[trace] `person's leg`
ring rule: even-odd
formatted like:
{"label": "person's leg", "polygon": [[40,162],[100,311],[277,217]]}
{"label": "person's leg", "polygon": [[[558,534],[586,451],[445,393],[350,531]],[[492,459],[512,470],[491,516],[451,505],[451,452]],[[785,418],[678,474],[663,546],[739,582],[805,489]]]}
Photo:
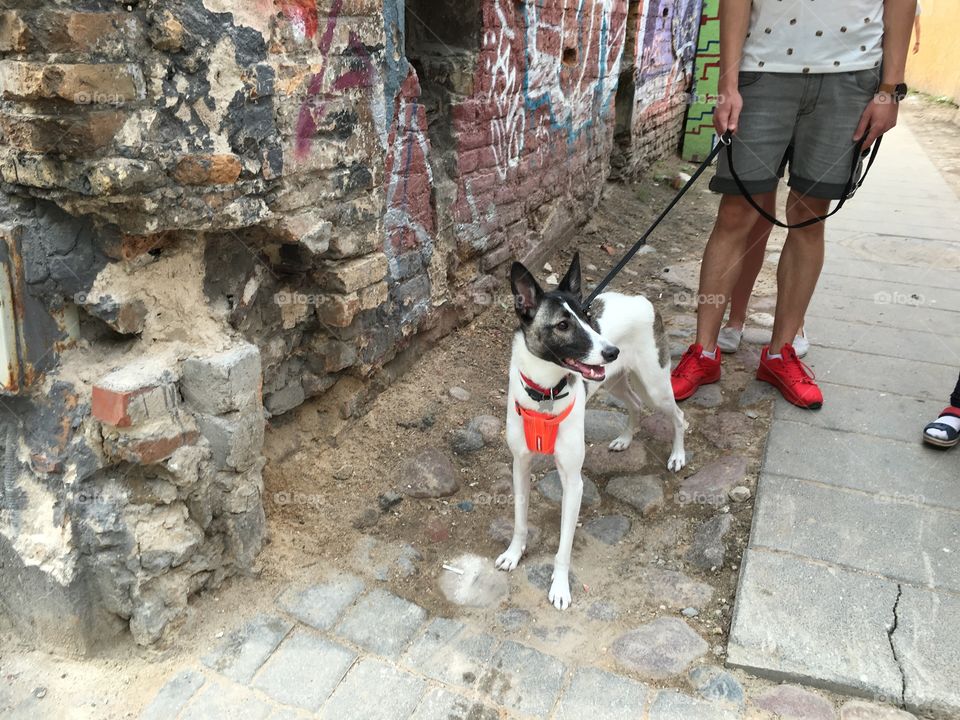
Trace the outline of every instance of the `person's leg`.
{"label": "person's leg", "polygon": [[[758,215],[748,238],[748,244],[741,267],[741,271],[731,295],[730,310],[726,326],[742,330],[746,319],[749,301],[757,278],[765,260],[766,247],[773,225]],[[776,207],[776,191],[757,198],[759,204],[767,213],[774,214]]]}
{"label": "person's leg", "polygon": [[[785,344],[791,344],[802,328],[806,311],[816,286],[823,265],[824,251],[824,223],[817,223],[808,227],[790,229],[777,267],[778,293],[773,334],[770,347],[772,353],[778,353]],[[829,210],[830,200],[801,195],[792,189],[787,204],[787,224],[795,224],[815,216],[823,215]]]}
{"label": "person's leg", "polygon": [[[706,246],[701,266],[697,311],[697,341],[708,354],[716,349],[717,337],[722,323],[726,305],[741,274],[744,260],[749,251],[749,241],[755,225],[756,212],[743,197],[729,194],[723,196],[713,230]],[[773,194],[769,192],[757,196],[758,202],[771,203]]]}
{"label": "person's leg", "polygon": [[952,447],[960,443],[960,376],[950,398],[950,405],[942,411],[938,418],[925,426],[923,433],[923,440],[929,444],[940,447]]}

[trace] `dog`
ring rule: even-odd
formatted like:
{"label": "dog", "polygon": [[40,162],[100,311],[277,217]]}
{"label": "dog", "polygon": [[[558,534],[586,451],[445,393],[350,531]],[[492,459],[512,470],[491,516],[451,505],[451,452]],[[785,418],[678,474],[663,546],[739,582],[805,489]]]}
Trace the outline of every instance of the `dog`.
{"label": "dog", "polygon": [[531,465],[535,453],[553,454],[562,486],[561,532],[548,599],[560,611],[570,606],[569,572],[574,534],[580,509],[583,485],[581,471],[585,455],[584,421],[586,401],[601,385],[625,404],[630,417],[626,429],[608,445],[611,451],[624,451],[631,444],[643,403],[667,414],[674,426],[673,446],[666,467],[675,473],[685,465],[684,436],[686,426],[684,415],[675,402],[670,379],[670,354],[662,319],[647,298],[611,292],[600,294],[587,311],[582,306],[580,261],[578,252],[557,289],[546,293],[523,263],[515,262],[511,269],[511,284],[520,325],[513,340],[509,382],[506,436],[513,458],[513,474],[515,525],[510,545],[494,562],[501,571],[515,570],[526,548]]}

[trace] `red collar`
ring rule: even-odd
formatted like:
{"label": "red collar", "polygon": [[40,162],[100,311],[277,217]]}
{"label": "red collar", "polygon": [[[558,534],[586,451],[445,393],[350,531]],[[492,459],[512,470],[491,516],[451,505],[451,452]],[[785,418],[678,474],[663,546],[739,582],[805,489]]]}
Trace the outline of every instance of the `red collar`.
{"label": "red collar", "polygon": [[568,384],[568,378],[564,377],[557,385],[552,388],[547,388],[539,385],[531,380],[518,370],[524,389],[532,400],[539,403],[559,399],[568,395],[569,393],[561,394]]}

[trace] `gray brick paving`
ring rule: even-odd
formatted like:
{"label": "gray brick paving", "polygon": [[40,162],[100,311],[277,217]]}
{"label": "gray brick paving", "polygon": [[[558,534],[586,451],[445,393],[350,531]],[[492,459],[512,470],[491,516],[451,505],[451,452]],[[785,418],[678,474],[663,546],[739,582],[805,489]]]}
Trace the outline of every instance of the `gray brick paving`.
{"label": "gray brick paving", "polygon": [[[907,439],[919,439],[921,429],[928,421],[931,410],[929,401],[891,393],[884,394],[869,390],[820,382],[821,389],[830,400],[821,410],[812,413],[787,403],[778,403],[775,407],[774,418],[804,423],[812,426],[900,441]],[[884,422],[878,423],[878,416],[884,418]]]}
{"label": "gray brick paving", "polygon": [[932,711],[944,717],[958,717],[960,705],[960,633],[960,595],[904,586],[897,608],[897,628],[892,637],[898,660],[904,671],[906,693],[904,697],[908,709],[916,711],[922,709]]}
{"label": "gray brick paving", "polygon": [[552,708],[559,694],[565,666],[558,658],[546,655],[534,649],[508,640],[502,644],[480,681],[480,689],[500,704],[523,714],[543,716]]}
{"label": "gray brick paving", "polygon": [[496,709],[471,699],[465,698],[442,689],[436,688],[426,693],[421,703],[409,720],[499,720],[500,714]]}
{"label": "gray brick paving", "polygon": [[787,678],[800,682],[815,682],[828,688],[852,690],[861,695],[894,698],[899,696],[901,678],[888,641],[887,630],[893,621],[893,610],[898,590],[894,582],[759,548],[747,550],[739,586],[727,656],[727,663],[774,679]]}
{"label": "gray brick paving", "polygon": [[[960,486],[955,477],[956,457],[924,447],[919,440],[908,441],[893,441],[872,436],[841,432],[790,421],[778,421],[773,424],[767,442],[766,455],[762,469],[763,473],[804,479],[890,496],[905,494],[922,496],[927,504],[960,510]],[[941,408],[940,404],[931,406],[937,413]]]}
{"label": "gray brick paving", "polygon": [[581,720],[587,717],[591,720],[621,720],[626,717],[635,718],[642,717],[650,692],[646,685],[596,668],[581,668],[576,671],[570,684],[561,697],[555,717],[558,720]]}
{"label": "gray brick paving", "polygon": [[205,685],[188,705],[180,716],[180,720],[265,720],[274,712],[274,707],[250,690],[230,683],[210,682]]}
{"label": "gray brick paving", "polygon": [[325,705],[320,716],[323,720],[394,720],[408,717],[417,706],[426,686],[425,681],[376,659],[363,659],[352,668]]}
{"label": "gray brick paving", "polygon": [[253,682],[253,686],[280,702],[310,710],[317,710],[334,690],[356,658],[357,653],[307,630],[299,629],[285,640],[263,667]]}
{"label": "gray brick paving", "polygon": [[960,592],[960,552],[953,552],[953,548],[960,549],[960,517],[957,513],[924,506],[922,496],[911,495],[908,486],[896,495],[878,495],[827,487],[806,481],[771,476],[765,478],[756,511],[756,527],[752,539],[753,545],[774,548],[820,560],[828,561],[920,585],[928,584]]}
{"label": "gray brick paving", "polygon": [[220,645],[202,659],[203,664],[238,682],[248,682],[293,626],[290,621],[276,616],[258,615],[243,626],[226,637]]}
{"label": "gray brick paving", "polygon": [[426,619],[426,611],[417,605],[378,588],[359,599],[356,604],[347,611],[336,629],[337,634],[366,649],[377,654],[393,658],[397,657]]}
{"label": "gray brick paving", "polygon": [[[934,363],[897,358],[857,351],[823,347],[819,347],[816,352],[803,360],[814,370],[818,378],[829,382],[883,392],[904,393],[916,397],[945,402],[957,378],[957,368],[940,362]],[[856,338],[851,338],[851,342],[856,342]]]}
{"label": "gray brick paving", "polygon": [[358,578],[346,575],[340,575],[325,582],[303,588],[290,588],[281,594],[278,603],[282,608],[301,621],[315,628],[323,630],[331,628],[343,612],[364,589],[364,583]]}
{"label": "gray brick paving", "polygon": [[401,663],[435,680],[457,686],[472,688],[476,685],[483,672],[489,665],[499,643],[494,637],[468,629],[462,622],[441,618],[433,618],[422,634],[414,641],[402,658]]}
{"label": "gray brick paving", "polygon": [[167,681],[141,715],[141,720],[167,720],[176,716],[197,691],[205,683],[205,677],[199,672],[187,669],[179,672]]}
{"label": "gray brick paving", "polygon": [[736,711],[711,703],[693,698],[672,690],[664,690],[657,693],[650,706],[649,720],[736,720],[740,716]]}

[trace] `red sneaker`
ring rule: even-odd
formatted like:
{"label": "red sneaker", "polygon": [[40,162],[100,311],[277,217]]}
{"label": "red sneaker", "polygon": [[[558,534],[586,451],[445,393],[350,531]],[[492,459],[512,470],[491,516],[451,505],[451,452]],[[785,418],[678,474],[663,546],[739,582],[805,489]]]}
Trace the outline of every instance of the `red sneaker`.
{"label": "red sneaker", "polygon": [[780,352],[781,358],[768,359],[769,347],[764,347],[756,376],[758,380],[766,382],[776,387],[788,402],[805,409],[819,409],[823,402],[823,395],[816,383],[813,371],[798,358],[793,346],[788,343],[784,345]]}
{"label": "red sneaker", "polygon": [[682,357],[676,368],[672,371],[671,378],[674,395],[677,402],[686,399],[693,395],[700,386],[717,382],[721,376],[721,352],[719,348],[716,349],[716,359],[711,359],[703,355],[703,347],[699,344],[694,344],[689,347]]}

